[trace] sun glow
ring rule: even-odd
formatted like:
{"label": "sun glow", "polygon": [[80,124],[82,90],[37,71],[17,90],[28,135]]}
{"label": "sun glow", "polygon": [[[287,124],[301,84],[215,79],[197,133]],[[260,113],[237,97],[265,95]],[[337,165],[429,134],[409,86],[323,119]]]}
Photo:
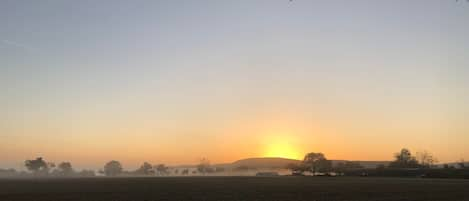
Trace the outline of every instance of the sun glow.
{"label": "sun glow", "polygon": [[277,157],[293,159],[301,159],[302,155],[298,149],[290,143],[287,141],[276,140],[275,142],[270,142],[272,143],[267,144],[264,155],[267,157]]}

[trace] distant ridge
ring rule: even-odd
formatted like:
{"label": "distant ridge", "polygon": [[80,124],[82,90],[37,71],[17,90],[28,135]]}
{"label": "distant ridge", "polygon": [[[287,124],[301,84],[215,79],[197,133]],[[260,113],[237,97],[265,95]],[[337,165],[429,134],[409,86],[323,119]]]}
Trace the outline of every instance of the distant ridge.
{"label": "distant ridge", "polygon": [[[289,164],[296,164],[301,162],[301,160],[292,159],[277,157],[256,157],[252,158],[248,158],[235,161],[231,163],[213,164],[214,167],[221,167],[225,168],[230,169],[243,166],[245,167],[261,169],[268,168],[285,168]],[[357,162],[365,168],[375,168],[380,165],[384,165],[387,166],[391,161],[367,161],[345,160],[332,160],[333,166],[341,162],[351,161],[352,162]],[[196,167],[196,165],[182,165],[178,166],[175,166],[180,168],[184,167],[188,168],[192,167]]]}
{"label": "distant ridge", "polygon": [[[288,164],[295,163],[299,163],[302,161],[300,160],[283,158],[275,157],[261,157],[257,158],[252,158],[242,159],[234,162],[230,165],[235,167],[242,166],[247,166],[253,168],[285,168]],[[341,162],[345,162],[347,161],[354,162],[358,163],[365,168],[375,168],[380,165],[384,165],[386,166],[391,162],[389,161],[365,161],[343,160],[331,160],[333,164],[334,165],[335,165]]]}
{"label": "distant ridge", "polygon": [[236,161],[231,164],[231,165],[235,167],[242,166],[246,166],[252,168],[285,168],[288,164],[295,163],[300,163],[301,161],[299,160],[291,159],[276,157],[260,157],[258,158],[249,158]]}

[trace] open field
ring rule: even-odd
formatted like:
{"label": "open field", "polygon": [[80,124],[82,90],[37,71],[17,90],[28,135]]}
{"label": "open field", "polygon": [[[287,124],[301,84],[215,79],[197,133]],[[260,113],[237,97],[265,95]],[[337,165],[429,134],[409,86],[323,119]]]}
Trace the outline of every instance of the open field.
{"label": "open field", "polygon": [[30,179],[0,180],[0,200],[17,201],[15,200],[53,201],[68,200],[72,201],[79,200],[114,201],[129,200],[172,200],[239,201],[245,200],[268,201],[279,201],[286,200],[299,201],[303,200],[322,201],[384,200],[388,201],[405,200],[420,200],[424,201],[437,200],[469,200],[469,180],[423,179],[377,178],[361,178],[345,177],[341,178],[309,177],[168,177],[166,178],[86,178],[64,179]]}

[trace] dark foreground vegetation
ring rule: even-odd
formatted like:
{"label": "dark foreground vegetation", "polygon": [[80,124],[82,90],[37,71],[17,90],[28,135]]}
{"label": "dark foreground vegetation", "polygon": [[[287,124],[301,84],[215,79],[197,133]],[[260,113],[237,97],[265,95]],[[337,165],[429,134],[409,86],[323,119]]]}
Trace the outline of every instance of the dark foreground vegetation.
{"label": "dark foreground vegetation", "polygon": [[58,201],[62,200],[77,201],[134,201],[145,200],[149,201],[172,200],[183,201],[187,200],[220,201],[247,201],[251,200],[262,201],[304,200],[313,201],[387,201],[406,200],[419,201],[440,200],[444,201],[469,200],[469,180],[431,179],[382,178],[372,177],[365,178],[355,177],[302,177],[284,176],[282,177],[180,177],[126,178],[122,177],[108,178],[103,177],[66,179],[62,178],[38,179],[20,179],[0,180],[0,200],[17,201]]}

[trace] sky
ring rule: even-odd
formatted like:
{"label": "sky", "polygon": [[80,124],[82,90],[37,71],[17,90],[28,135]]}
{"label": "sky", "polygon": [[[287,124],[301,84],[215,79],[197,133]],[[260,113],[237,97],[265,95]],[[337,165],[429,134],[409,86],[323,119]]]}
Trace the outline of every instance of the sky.
{"label": "sky", "polygon": [[24,160],[42,156],[48,161],[70,161],[77,168],[98,168],[111,159],[121,161],[125,168],[135,168],[144,161],[173,165],[197,163],[200,158],[206,157],[213,163],[222,163],[250,157],[284,157],[301,159],[306,152],[322,152],[330,159],[369,160],[392,160],[394,153],[405,147],[414,152],[428,150],[442,162],[469,160],[469,104],[469,2],[448,0],[355,0],[244,0],[236,1],[220,0],[130,1],[108,0],[97,1],[47,0],[1,0],[0,5],[0,167],[21,167]]}

